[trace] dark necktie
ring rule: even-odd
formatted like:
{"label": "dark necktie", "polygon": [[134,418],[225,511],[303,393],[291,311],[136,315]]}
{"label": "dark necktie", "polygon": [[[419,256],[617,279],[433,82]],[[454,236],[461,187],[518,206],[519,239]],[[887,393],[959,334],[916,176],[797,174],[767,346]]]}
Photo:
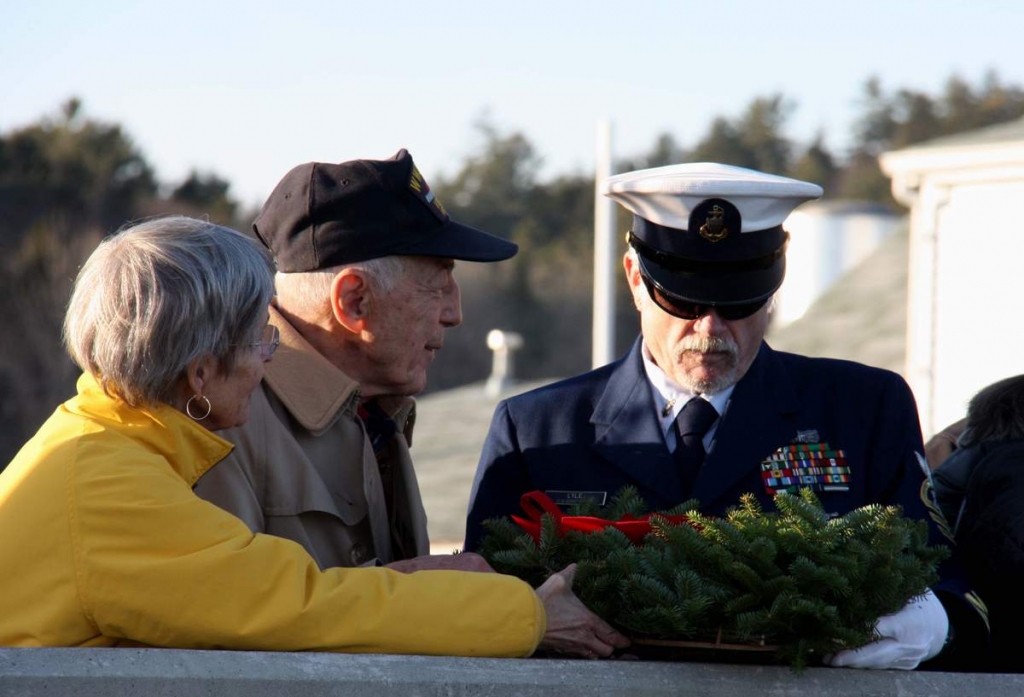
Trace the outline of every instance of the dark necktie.
{"label": "dark necktie", "polygon": [[397,469],[400,465],[393,450],[388,450],[398,430],[397,424],[373,398],[360,404],[358,414],[364,424],[377,460],[391,531],[392,553],[394,560],[406,559],[416,556],[415,537],[407,521],[408,515],[395,503],[399,500],[404,500],[404,495],[398,491],[398,474]]}
{"label": "dark necktie", "polygon": [[371,399],[362,403],[358,410],[358,414],[364,424],[375,454],[379,454],[388,443],[390,439],[397,431],[397,425],[394,421],[375,400]]}
{"label": "dark necktie", "polygon": [[683,501],[691,496],[695,481],[705,458],[706,453],[703,444],[703,438],[718,417],[718,413],[710,403],[698,396],[688,402],[681,411],[676,421],[678,441],[674,456],[683,486]]}

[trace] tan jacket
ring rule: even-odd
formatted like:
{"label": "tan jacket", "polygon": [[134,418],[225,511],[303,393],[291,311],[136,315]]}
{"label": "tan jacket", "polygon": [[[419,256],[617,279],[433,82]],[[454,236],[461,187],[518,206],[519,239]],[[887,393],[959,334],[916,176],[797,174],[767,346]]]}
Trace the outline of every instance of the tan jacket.
{"label": "tan jacket", "polygon": [[[196,494],[241,518],[251,530],[289,538],[301,544],[322,568],[359,566],[378,560],[383,563],[429,553],[426,516],[409,452],[415,409],[411,398],[393,398],[378,400],[400,428],[384,449],[379,464],[358,414],[359,386],[315,350],[281,315],[271,308],[271,322],[281,330],[281,344],[267,368],[263,386],[254,392],[247,424],[218,433],[236,446],[234,452],[203,476],[195,487]],[[393,516],[389,518],[381,476],[381,467],[395,468]]]}

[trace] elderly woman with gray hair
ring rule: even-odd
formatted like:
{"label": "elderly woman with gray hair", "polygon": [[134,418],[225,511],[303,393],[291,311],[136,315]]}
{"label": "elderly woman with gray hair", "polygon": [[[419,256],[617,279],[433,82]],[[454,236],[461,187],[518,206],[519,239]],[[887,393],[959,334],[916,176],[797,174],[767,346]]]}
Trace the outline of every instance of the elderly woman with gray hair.
{"label": "elderly woman with gray hair", "polygon": [[491,573],[436,571],[406,574],[383,568],[321,569],[299,545],[281,538],[252,533],[242,521],[194,495],[192,485],[231,450],[231,445],[211,431],[246,422],[249,400],[277,346],[277,332],[266,323],[273,294],[272,262],[258,243],[233,230],[189,218],[173,217],[147,221],[102,241],[79,273],[65,319],[65,341],[72,357],[84,371],[76,396],[59,407],[0,476],[0,646],[87,646],[146,645],[170,647],[413,653],[452,655],[522,656],[540,646],[585,655],[606,654],[622,638],[583,607],[571,592],[571,568],[535,591],[518,579]]}

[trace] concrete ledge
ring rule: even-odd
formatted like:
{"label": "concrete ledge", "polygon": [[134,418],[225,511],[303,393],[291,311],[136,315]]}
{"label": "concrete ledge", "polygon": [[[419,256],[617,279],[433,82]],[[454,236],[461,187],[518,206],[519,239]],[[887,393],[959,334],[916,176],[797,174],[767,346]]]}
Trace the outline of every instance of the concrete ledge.
{"label": "concrete ledge", "polygon": [[712,664],[623,661],[591,661],[536,659],[509,660],[311,653],[279,653],[142,649],[0,649],[0,696],[13,697],[40,695],[87,697],[214,695],[221,697],[306,697],[356,695],[364,697],[442,695],[595,697],[599,695],[674,695],[712,697],[767,695],[774,697],[836,697],[840,696],[875,697],[951,697],[1024,694],[1024,676],[811,668],[798,677],[786,668]]}

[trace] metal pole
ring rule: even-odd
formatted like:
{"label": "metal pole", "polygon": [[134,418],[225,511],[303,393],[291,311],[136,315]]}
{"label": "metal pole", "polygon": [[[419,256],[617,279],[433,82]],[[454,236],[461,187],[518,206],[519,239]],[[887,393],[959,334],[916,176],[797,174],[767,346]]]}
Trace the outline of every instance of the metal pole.
{"label": "metal pole", "polygon": [[596,368],[611,362],[615,357],[614,334],[615,321],[614,282],[616,274],[614,232],[615,204],[611,199],[600,194],[599,188],[602,181],[613,173],[612,156],[612,127],[610,121],[602,120],[597,126],[595,185],[595,222],[592,347],[592,366]]}

